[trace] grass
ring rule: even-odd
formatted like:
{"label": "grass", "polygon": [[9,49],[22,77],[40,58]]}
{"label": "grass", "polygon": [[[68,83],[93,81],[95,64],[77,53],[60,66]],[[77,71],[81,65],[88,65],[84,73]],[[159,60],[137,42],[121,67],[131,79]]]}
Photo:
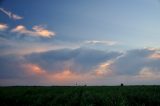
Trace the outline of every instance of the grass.
{"label": "grass", "polygon": [[27,87],[23,86],[23,87],[16,86],[14,87],[0,87],[0,106],[160,106],[160,86],[122,86],[124,87],[118,86],[59,86],[47,87],[33,86]]}

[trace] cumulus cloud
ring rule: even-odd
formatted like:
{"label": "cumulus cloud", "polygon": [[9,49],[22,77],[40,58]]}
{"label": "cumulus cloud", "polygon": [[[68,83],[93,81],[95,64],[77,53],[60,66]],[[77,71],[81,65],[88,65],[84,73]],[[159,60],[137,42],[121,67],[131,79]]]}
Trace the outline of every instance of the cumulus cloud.
{"label": "cumulus cloud", "polygon": [[90,44],[94,45],[99,44],[110,45],[108,46],[116,45],[118,43],[115,41],[111,41],[107,40],[109,41],[105,40],[102,41],[98,40],[89,40],[85,41],[86,44]]}
{"label": "cumulus cloud", "polygon": [[77,49],[67,49],[55,50],[42,53],[36,53],[26,56],[27,60],[32,63],[34,64],[38,64],[40,66],[44,69],[50,71],[62,71],[66,69],[69,69],[77,72],[84,73],[82,72],[87,72],[93,70],[100,64],[120,55],[120,53],[116,52],[107,52],[91,49],[84,49],[81,48]]}
{"label": "cumulus cloud", "polygon": [[[0,75],[0,84],[6,84],[10,82],[12,85],[14,80],[16,84],[37,84],[47,85],[46,84],[72,84],[76,81],[83,82],[83,81],[88,82],[93,85],[98,83],[99,84],[114,84],[124,82],[128,84],[140,84],[138,83],[145,84],[158,83],[160,76],[160,61],[159,57],[157,58],[159,51],[158,49],[136,49],[127,51],[123,53],[115,52],[109,52],[91,49],[77,48],[79,49],[66,49],[54,50],[38,53],[33,53],[26,55],[22,56],[12,55],[6,55],[0,56],[0,68],[1,66]],[[157,56],[152,56],[155,55]]]}
{"label": "cumulus cloud", "polygon": [[27,62],[23,56],[11,55],[6,55],[4,56],[0,56],[0,68],[1,66],[0,75],[0,86],[5,85],[34,85],[38,84],[36,85],[43,83],[41,82],[46,82],[46,79],[48,74],[44,72],[46,71],[44,70],[42,70],[39,66],[35,64],[31,64]]}
{"label": "cumulus cloud", "polygon": [[[49,72],[43,69],[39,66],[36,64],[34,64],[28,63],[23,60],[16,59],[12,59],[7,56],[2,59],[6,61],[2,61],[0,60],[1,65],[0,64],[1,68],[0,73],[1,71],[0,78],[0,86],[7,85],[7,86],[10,85],[70,85],[76,83],[73,81],[78,81],[78,82],[82,81],[86,81],[92,77],[87,74],[78,74],[70,70],[65,70],[58,72]],[[2,65],[3,65],[5,66],[2,67]],[[0,58],[1,60],[1,56]]]}
{"label": "cumulus cloud", "polygon": [[17,79],[24,77],[23,75],[25,75],[25,72],[23,66],[22,68],[22,64],[24,64],[24,61],[21,57],[13,55],[11,56],[12,55],[9,55],[5,56],[0,56],[0,68],[1,66],[0,75],[0,79],[10,79],[19,78]]}
{"label": "cumulus cloud", "polygon": [[[115,61],[111,66],[110,68],[116,73],[119,75],[139,75],[139,74],[141,75],[145,73],[147,73],[146,75],[157,72],[160,70],[160,61],[159,54],[157,54],[158,50],[142,49],[134,49],[136,50],[132,50],[128,51],[123,55],[117,59]],[[147,68],[147,72],[146,70]]]}
{"label": "cumulus cloud", "polygon": [[106,76],[104,77],[111,75],[112,75],[112,69],[111,71],[110,66],[113,62],[113,60],[111,60],[100,64],[95,70],[93,74],[95,74],[97,76]]}
{"label": "cumulus cloud", "polygon": [[34,26],[33,25],[32,30],[28,30],[25,26],[21,25],[16,26],[13,30],[12,28],[11,32],[15,32],[21,34],[33,36],[45,37],[50,38],[50,37],[55,36],[55,32],[47,30],[47,29],[40,25],[38,26]]}
{"label": "cumulus cloud", "polygon": [[160,53],[154,53],[149,56],[151,59],[160,59]]}
{"label": "cumulus cloud", "polygon": [[8,25],[6,24],[1,24],[0,22],[0,31],[4,31],[4,30],[8,29]]}
{"label": "cumulus cloud", "polygon": [[11,12],[4,9],[5,8],[0,8],[1,13],[2,12],[10,18],[10,19],[19,20],[23,19],[24,18],[20,16]]}
{"label": "cumulus cloud", "polygon": [[[93,70],[104,62],[118,56],[120,54],[118,53],[112,53],[94,50],[77,49],[71,50],[73,49],[63,49],[61,50],[55,50],[42,53],[35,53],[28,55],[25,56],[9,55],[0,56],[0,66],[1,68],[0,73],[1,71],[0,78],[0,84],[5,83],[4,80],[9,80],[9,78],[11,82],[15,80],[20,80],[17,82],[24,80],[24,82],[31,80],[45,82],[52,82],[52,84],[54,80],[57,85],[58,80],[60,84],[64,83],[72,82],[75,80],[80,81],[87,80],[91,78],[96,75],[92,75]],[[28,83],[33,85],[33,82]]]}

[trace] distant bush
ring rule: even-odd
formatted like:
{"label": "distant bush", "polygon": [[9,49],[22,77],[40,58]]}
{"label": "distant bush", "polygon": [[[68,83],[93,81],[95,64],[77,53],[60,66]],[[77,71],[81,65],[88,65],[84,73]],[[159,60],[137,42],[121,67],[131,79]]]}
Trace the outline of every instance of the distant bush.
{"label": "distant bush", "polygon": [[120,86],[124,86],[124,84],[122,82]]}

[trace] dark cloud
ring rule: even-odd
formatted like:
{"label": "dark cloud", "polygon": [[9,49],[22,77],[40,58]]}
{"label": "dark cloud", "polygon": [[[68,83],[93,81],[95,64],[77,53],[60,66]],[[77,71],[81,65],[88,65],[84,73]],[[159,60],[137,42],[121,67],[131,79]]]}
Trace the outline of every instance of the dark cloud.
{"label": "dark cloud", "polygon": [[12,55],[7,55],[5,56],[0,56],[0,79],[9,79],[7,78],[11,79],[14,78],[12,79],[17,78],[21,78],[25,76],[25,72],[23,67],[22,66],[22,65],[24,62],[23,58],[22,60],[21,57],[13,55],[11,56]]}
{"label": "dark cloud", "polygon": [[39,74],[33,70],[32,69],[31,64],[29,67],[29,63],[25,60],[25,58],[21,56],[11,55],[3,55],[5,56],[0,56],[0,86],[9,85],[37,85],[41,84],[39,85],[45,85],[40,83],[47,81],[45,80],[45,76],[44,76],[41,74]]}
{"label": "dark cloud", "polygon": [[26,70],[24,66],[24,65],[29,64],[34,64],[49,72],[52,72],[63,71],[66,69],[68,69],[79,72],[85,72],[90,71],[94,68],[98,66],[100,64],[111,59],[113,59],[121,54],[117,52],[107,52],[90,49],[85,49],[79,48],[81,49],[68,49],[54,50],[46,52],[40,53],[35,53],[24,56],[8,55],[6,55],[0,56],[0,66],[1,68],[0,73],[0,77],[1,79],[6,78],[23,78],[27,76]]}
{"label": "dark cloud", "polygon": [[[101,64],[111,60],[114,62],[109,65],[109,67],[112,72],[117,74],[112,74],[113,79],[114,78],[120,78],[122,75],[124,79],[126,75],[129,82],[133,82],[128,79],[134,79],[134,76],[139,75],[139,72],[143,69],[147,67],[152,72],[158,73],[160,69],[160,58],[153,58],[152,55],[159,52],[159,50],[139,49],[138,49],[127,51],[123,54],[118,52],[108,52],[92,49],[78,48],[80,49],[65,49],[55,50],[44,52],[38,53],[34,53],[23,56],[10,55],[6,55],[0,56],[0,68],[1,66],[0,75],[0,84],[7,84],[6,80],[15,81],[22,81],[26,83],[27,84],[32,84],[32,80],[36,82],[33,83],[41,82],[38,81],[45,82],[43,81],[47,82],[45,79],[49,74],[60,73],[68,69],[75,73],[82,75],[89,72],[94,72]],[[40,74],[36,71],[40,71],[41,70],[45,70],[45,73]],[[132,76],[132,78],[128,78],[127,76]],[[108,78],[112,78],[110,77],[106,77],[106,81]],[[114,81],[119,81],[116,79],[114,79]],[[140,77],[138,80],[141,81]],[[121,81],[122,81],[122,79],[118,79]],[[144,78],[143,81],[145,81]]]}
{"label": "dark cloud", "polygon": [[160,59],[156,59],[150,58],[151,55],[157,52],[156,50],[140,49],[134,49],[136,50],[132,50],[128,51],[122,56],[115,61],[111,66],[112,70],[116,72],[119,75],[137,75],[142,69],[147,67],[148,68],[153,69],[150,71],[155,71],[155,69],[158,70],[156,69],[160,70]]}
{"label": "dark cloud", "polygon": [[[57,73],[65,71],[67,69],[71,70],[74,73],[84,74],[88,72],[89,71],[93,71],[92,69],[96,69],[98,65],[111,59],[113,59],[120,55],[120,53],[116,52],[106,52],[97,50],[89,49],[85,49],[79,48],[81,49],[68,49],[54,50],[41,53],[34,53],[27,55],[23,56],[13,55],[6,55],[0,56],[0,68],[1,66],[0,73],[0,85],[5,85],[10,84],[8,85],[22,84],[20,85],[27,84],[39,84],[42,82],[47,82],[45,78],[51,73],[53,76],[53,73]],[[38,72],[42,70],[46,70],[45,71],[44,75]]]}
{"label": "dark cloud", "polygon": [[56,50],[40,53],[34,53],[30,55],[27,55],[26,58],[30,63],[34,64],[38,64],[42,68],[49,71],[62,71],[66,69],[69,69],[74,71],[81,72],[89,71],[93,69],[99,65],[99,64],[107,61],[116,57],[120,55],[120,53],[116,52],[106,52],[92,49],[88,49],[81,48],[77,49],[66,49]]}

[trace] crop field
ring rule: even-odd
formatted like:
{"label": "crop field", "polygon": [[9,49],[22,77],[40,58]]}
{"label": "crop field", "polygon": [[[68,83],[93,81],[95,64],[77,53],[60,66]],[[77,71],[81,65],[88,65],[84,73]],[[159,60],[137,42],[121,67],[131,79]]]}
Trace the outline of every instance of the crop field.
{"label": "crop field", "polygon": [[0,106],[160,106],[160,86],[52,86],[48,87],[38,86],[29,86],[31,87],[23,86],[16,86],[14,87],[0,87]]}

